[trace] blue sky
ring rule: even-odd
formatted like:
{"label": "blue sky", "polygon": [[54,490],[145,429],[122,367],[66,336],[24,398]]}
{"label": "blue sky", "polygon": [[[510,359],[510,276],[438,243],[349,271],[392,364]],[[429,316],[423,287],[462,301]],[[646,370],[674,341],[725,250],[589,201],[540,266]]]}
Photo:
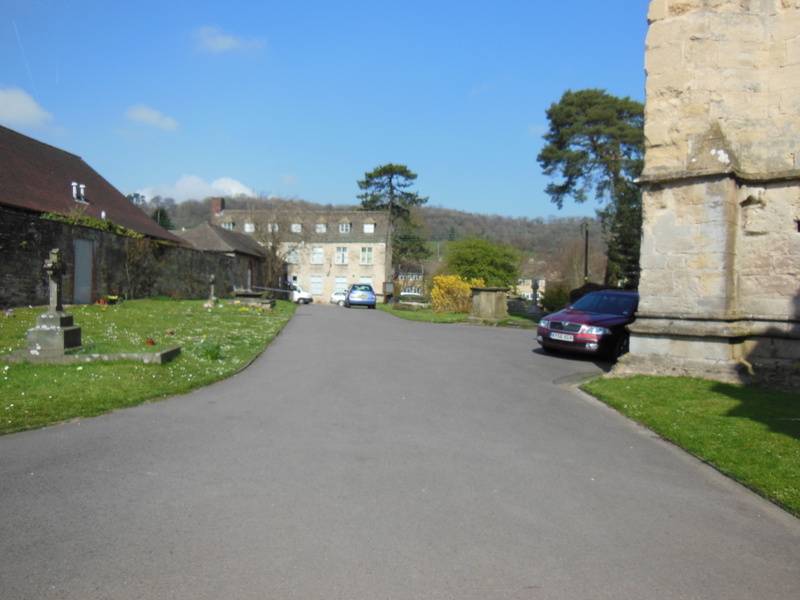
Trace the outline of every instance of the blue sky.
{"label": "blue sky", "polygon": [[643,101],[647,0],[346,1],[300,0],[218,1],[0,0],[0,124],[78,155],[125,194],[136,192],[185,199],[242,192],[300,198],[321,204],[357,204],[358,184],[365,172],[388,162],[406,165],[419,176],[413,189],[429,199],[430,205],[486,214],[535,217],[595,214],[597,203],[567,204],[560,212],[543,191],[548,182],[536,161],[547,126],[545,110],[568,89],[601,88],[613,94]]}

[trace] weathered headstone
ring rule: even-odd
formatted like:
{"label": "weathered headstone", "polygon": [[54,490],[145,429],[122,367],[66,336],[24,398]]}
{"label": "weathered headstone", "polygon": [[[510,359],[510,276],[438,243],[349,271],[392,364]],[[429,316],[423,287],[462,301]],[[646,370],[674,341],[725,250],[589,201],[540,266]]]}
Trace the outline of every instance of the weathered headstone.
{"label": "weathered headstone", "polygon": [[508,317],[507,302],[507,297],[509,288],[491,287],[472,287],[472,303],[470,319],[485,321],[499,321]]}

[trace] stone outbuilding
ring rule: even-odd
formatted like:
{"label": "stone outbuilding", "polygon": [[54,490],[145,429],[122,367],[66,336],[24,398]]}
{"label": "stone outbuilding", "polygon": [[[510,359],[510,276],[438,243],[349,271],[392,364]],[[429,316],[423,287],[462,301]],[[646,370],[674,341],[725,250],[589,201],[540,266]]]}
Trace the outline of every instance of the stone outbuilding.
{"label": "stone outbuilding", "polygon": [[58,248],[63,266],[63,303],[68,304],[93,303],[107,295],[120,295],[129,298],[159,295],[187,298],[206,296],[210,274],[216,276],[218,293],[232,293],[234,287],[246,283],[248,257],[193,250],[178,236],[162,227],[132,203],[80,157],[0,126],[0,308],[47,304],[49,279],[41,266],[53,248]]}
{"label": "stone outbuilding", "polygon": [[249,236],[222,228],[208,223],[204,223],[191,229],[174,232],[196,250],[227,255],[233,257],[240,257],[247,261],[246,279],[239,283],[239,286],[249,290],[265,287],[264,272],[264,266],[266,255],[264,248]]}

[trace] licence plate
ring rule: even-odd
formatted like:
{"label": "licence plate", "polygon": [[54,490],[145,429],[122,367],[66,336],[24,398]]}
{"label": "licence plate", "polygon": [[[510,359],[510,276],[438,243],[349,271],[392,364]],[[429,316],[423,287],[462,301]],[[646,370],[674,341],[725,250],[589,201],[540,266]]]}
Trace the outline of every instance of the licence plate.
{"label": "licence plate", "polygon": [[574,341],[574,337],[573,335],[558,333],[551,332],[550,336],[551,338],[557,340],[570,342]]}

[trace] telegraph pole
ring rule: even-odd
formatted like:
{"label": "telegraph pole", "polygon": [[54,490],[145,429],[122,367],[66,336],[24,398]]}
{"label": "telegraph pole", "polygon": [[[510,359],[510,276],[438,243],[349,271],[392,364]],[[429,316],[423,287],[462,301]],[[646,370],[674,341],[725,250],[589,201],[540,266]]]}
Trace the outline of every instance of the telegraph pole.
{"label": "telegraph pole", "polygon": [[581,224],[581,229],[585,239],[584,250],[584,283],[588,283],[589,279],[588,261],[589,251],[589,222],[585,222]]}

